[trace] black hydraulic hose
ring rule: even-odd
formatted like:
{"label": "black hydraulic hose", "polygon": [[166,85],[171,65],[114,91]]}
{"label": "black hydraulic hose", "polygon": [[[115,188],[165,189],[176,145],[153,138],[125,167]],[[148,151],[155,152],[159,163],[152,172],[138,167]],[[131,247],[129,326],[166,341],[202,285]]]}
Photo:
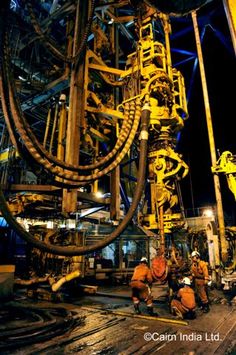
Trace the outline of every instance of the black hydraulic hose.
{"label": "black hydraulic hose", "polygon": [[[17,147],[17,139],[14,139],[14,125],[12,121],[18,122],[17,128],[23,140],[27,139],[28,143],[27,148],[32,156],[32,149],[34,149],[39,159],[39,164],[45,165],[47,170],[51,166],[50,162],[57,166],[58,166],[69,171],[77,172],[79,170],[93,170],[103,165],[108,164],[109,161],[119,153],[129,136],[131,128],[131,122],[130,118],[126,123],[126,115],[127,111],[125,111],[121,132],[115,145],[112,151],[106,156],[97,162],[92,164],[83,166],[79,165],[75,166],[62,161],[50,154],[46,150],[38,141],[24,117],[24,115],[21,109],[14,84],[14,79],[11,74],[10,66],[9,46],[7,36],[7,28],[4,24],[8,22],[5,20],[1,27],[2,35],[2,48],[1,46],[2,54],[1,58],[2,60],[2,72],[4,87],[2,84],[3,99],[8,97],[7,106],[11,106],[12,113],[6,114],[6,117],[10,116],[14,118],[7,124],[9,132],[13,139],[12,140],[13,144]],[[60,174],[59,176],[67,180],[77,181],[81,181],[80,187],[83,184],[83,178],[76,179],[75,176],[71,179],[67,176]],[[85,176],[85,181],[88,183],[91,179]],[[54,168],[53,173],[57,176],[57,172]],[[5,16],[7,19],[7,10],[5,9]],[[19,129],[19,124],[21,125],[21,129]],[[37,149],[39,156],[36,152]],[[47,161],[44,161],[45,157]]]}
{"label": "black hydraulic hose", "polygon": [[[94,179],[94,175],[77,177],[77,175],[69,173],[70,172],[65,173],[61,170],[58,170],[57,164],[67,170],[77,171],[78,168],[83,170],[94,169],[103,164],[108,163],[116,154],[117,156],[115,160],[116,164],[124,154],[121,146],[125,145],[125,150],[134,137],[137,126],[137,120],[132,118],[132,113],[134,113],[135,106],[134,102],[127,104],[127,108],[130,104],[130,114],[127,116],[129,108],[125,110],[121,133],[112,151],[100,161],[86,166],[72,166],[60,160],[48,153],[44,147],[40,144],[30,128],[21,109],[20,103],[16,93],[16,90],[9,66],[10,59],[9,54],[7,36],[7,32],[5,32],[5,38],[2,65],[2,73],[4,73],[4,81],[5,85],[3,88],[3,97],[7,96],[11,109],[11,115],[24,144],[29,152],[37,162],[56,175],[68,180],[84,182],[88,182]],[[115,168],[114,163],[110,163],[110,165],[98,173],[99,177],[107,174],[110,170]],[[14,129],[12,123],[8,125],[9,131],[13,134]]]}
{"label": "black hydraulic hose", "polygon": [[66,247],[49,244],[43,242],[35,239],[33,235],[25,230],[16,220],[12,215],[8,207],[1,187],[0,188],[0,206],[2,214],[8,223],[16,232],[16,233],[26,241],[30,243],[35,247],[43,251],[49,252],[53,254],[67,256],[84,255],[103,248],[115,240],[124,230],[128,225],[134,215],[142,196],[143,191],[145,184],[148,143],[148,129],[150,114],[150,108],[147,104],[142,108],[141,121],[140,146],[139,169],[137,183],[132,203],[127,214],[115,230],[101,241],[94,245],[86,246],[68,246]]}
{"label": "black hydraulic hose", "polygon": [[[64,172],[64,171],[48,161],[48,156],[46,161],[37,150],[34,145],[33,141],[29,138],[26,130],[26,126],[29,126],[22,117],[20,104],[17,96],[15,88],[11,79],[11,73],[8,66],[9,61],[7,39],[7,32],[6,37],[5,48],[6,46],[5,54],[3,62],[5,71],[7,72],[6,78],[9,91],[9,98],[11,110],[12,115],[16,126],[26,147],[29,152],[38,163],[44,166],[48,170],[55,175],[63,178],[64,179],[82,183],[97,179],[107,174],[117,166],[121,161],[124,157],[131,145],[135,136],[138,127],[140,115],[140,100],[136,98],[136,108],[134,120],[133,125],[129,133],[129,136],[126,143],[124,148],[112,163],[104,169],[90,175],[83,176],[70,173],[68,171]],[[135,106],[134,106],[131,112],[133,113]],[[35,142],[36,146],[38,147],[37,143]],[[131,105],[135,105],[133,102]]]}
{"label": "black hydraulic hose", "polygon": [[[81,165],[74,165],[66,163],[47,152],[45,148],[40,144],[30,128],[29,124],[25,121],[24,115],[21,109],[14,84],[14,79],[11,73],[10,66],[9,46],[7,32],[7,19],[8,9],[5,8],[4,18],[6,19],[1,26],[1,49],[2,53],[1,57],[2,63],[2,72],[4,76],[4,86],[2,86],[3,98],[8,98],[7,105],[11,105],[13,119],[13,123],[17,118],[17,122],[20,122],[27,136],[31,141],[33,145],[41,156],[41,160],[43,163],[44,156],[48,161],[44,163],[50,165],[50,161],[54,165],[58,166],[69,171],[77,172],[79,170],[93,170],[109,162],[122,148],[128,138],[131,127],[130,120],[127,124],[125,114],[120,134],[116,143],[112,151],[108,153],[108,155],[98,161],[98,162],[83,166]],[[12,137],[14,136],[14,125],[12,122],[8,122],[7,126]],[[13,144],[17,147],[17,139],[13,139]],[[52,173],[56,174],[56,170]],[[87,183],[90,179],[86,179]],[[67,179],[64,175],[63,178]]]}
{"label": "black hydraulic hose", "polygon": [[38,163],[42,165],[45,169],[49,171],[53,174],[64,179],[82,183],[87,182],[98,179],[107,174],[118,166],[122,160],[129,150],[137,131],[139,123],[140,117],[140,100],[136,98],[136,106],[135,115],[132,128],[131,129],[125,146],[119,153],[115,160],[110,163],[109,165],[98,172],[94,172],[89,175],[79,175],[66,171],[64,171],[53,164],[48,160],[48,157],[45,158],[38,152],[33,143],[30,139],[24,126],[24,123],[19,119],[20,104],[17,104],[18,100],[14,89],[12,86],[12,82],[8,80],[9,92],[9,98],[10,102],[11,110],[17,129],[20,134],[24,144],[29,152]]}
{"label": "black hydraulic hose", "polygon": [[[130,104],[130,114],[128,118],[127,125],[124,125],[124,129],[125,133],[124,132],[120,135],[124,137],[128,134],[128,138],[124,148],[120,151],[114,162],[101,171],[95,174],[84,176],[78,176],[73,174],[65,173],[54,166],[48,161],[43,158],[39,153],[34,146],[34,142],[37,147],[37,143],[29,140],[31,139],[27,135],[25,125],[28,126],[24,119],[22,119],[20,112],[21,112],[20,107],[14,86],[12,87],[11,73],[10,73],[8,65],[9,59],[5,51],[6,56],[3,61],[3,68],[2,73],[4,73],[5,85],[5,90],[7,86],[10,90],[3,94],[3,98],[5,94],[10,102],[11,109],[10,113],[21,136],[21,137],[29,152],[38,163],[44,166],[44,167],[55,175],[59,176],[66,180],[79,181],[81,185],[87,184],[96,178],[96,179],[108,173],[113,169],[120,163],[124,156],[127,152],[134,138],[138,127],[140,115],[140,100],[136,100],[136,112],[135,109],[135,104],[134,102]],[[9,123],[8,126],[10,132],[14,133],[14,127],[12,127],[12,123]],[[118,145],[122,146],[121,140],[118,139],[116,146],[115,146],[118,152]],[[114,155],[111,151],[107,156],[108,158]],[[132,117],[135,111],[134,121]],[[6,41],[5,47],[8,48]],[[130,131],[130,129],[130,123],[132,127]],[[131,122],[133,121],[133,126],[132,126]],[[75,187],[73,183],[70,184]]]}

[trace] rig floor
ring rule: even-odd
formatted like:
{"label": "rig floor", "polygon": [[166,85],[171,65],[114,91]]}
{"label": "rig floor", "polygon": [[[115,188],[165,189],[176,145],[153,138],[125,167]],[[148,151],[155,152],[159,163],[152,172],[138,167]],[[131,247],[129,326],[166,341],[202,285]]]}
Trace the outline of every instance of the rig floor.
{"label": "rig floor", "polygon": [[[16,292],[14,301],[8,302],[17,308],[17,304],[25,309],[42,310],[51,310],[51,315],[61,310],[73,313],[73,321],[69,326],[69,318],[64,315],[64,323],[60,331],[51,318],[46,319],[46,325],[50,322],[52,328],[48,331],[45,325],[43,332],[38,332],[38,339],[36,325],[40,323],[36,316],[32,317],[36,323],[32,323],[32,319],[23,321],[25,327],[28,321],[35,325],[31,327],[32,333],[21,334],[17,326],[21,327],[19,317],[15,316],[15,321],[1,326],[2,334],[0,341],[0,353],[5,355],[12,354],[26,355],[31,354],[87,354],[117,354],[121,355],[138,354],[154,354],[167,355],[176,354],[180,355],[187,354],[196,355],[205,354],[209,355],[214,354],[236,354],[236,314],[235,299],[233,294],[225,296],[222,291],[210,290],[210,313],[204,313],[198,308],[196,319],[192,320],[181,321],[170,315],[165,297],[161,296],[155,301],[155,310],[158,314],[157,318],[147,317],[145,303],[141,308],[142,312],[141,317],[134,315],[132,303],[130,297],[130,290],[128,286],[118,286],[114,287],[99,287],[96,295],[81,296],[74,294],[65,301],[58,303],[38,299],[31,300],[22,296],[22,290]],[[4,315],[0,316],[4,321]],[[7,340],[4,331],[8,336]]]}

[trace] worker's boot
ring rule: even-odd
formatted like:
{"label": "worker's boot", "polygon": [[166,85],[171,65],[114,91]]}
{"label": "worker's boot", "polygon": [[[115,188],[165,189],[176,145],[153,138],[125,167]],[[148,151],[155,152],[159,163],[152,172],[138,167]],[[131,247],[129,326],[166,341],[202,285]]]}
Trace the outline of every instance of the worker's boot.
{"label": "worker's boot", "polygon": [[203,304],[203,311],[204,313],[208,313],[210,311],[209,304],[207,303],[205,304]]}
{"label": "worker's boot", "polygon": [[148,313],[150,316],[158,316],[158,315],[155,311],[154,313],[153,307],[147,307]]}
{"label": "worker's boot", "polygon": [[176,316],[177,319],[183,319],[183,315],[177,307],[172,307],[172,314]]}
{"label": "worker's boot", "polygon": [[134,304],[134,309],[136,314],[141,314],[141,312],[139,308],[139,304]]}

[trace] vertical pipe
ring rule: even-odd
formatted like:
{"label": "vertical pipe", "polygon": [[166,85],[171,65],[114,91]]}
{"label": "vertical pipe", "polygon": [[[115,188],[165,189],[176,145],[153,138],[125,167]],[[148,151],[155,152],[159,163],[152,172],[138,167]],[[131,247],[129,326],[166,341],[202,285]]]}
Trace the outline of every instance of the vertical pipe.
{"label": "vertical pipe", "polygon": [[65,138],[66,124],[66,98],[64,94],[60,97],[61,102],[61,106],[59,118],[58,131],[58,141],[57,158],[61,160],[64,160],[65,150],[64,146],[65,142],[64,143]]}
{"label": "vertical pipe", "polygon": [[[197,21],[197,16],[195,10],[190,14],[192,14],[192,18],[195,36],[200,71],[202,86],[204,101],[206,118],[208,133],[212,166],[215,166],[217,161],[216,156],[216,152],[214,138],[212,120],[210,106],[207,87],[204,64],[201,45],[200,38]],[[221,245],[221,251],[222,261],[227,261],[227,243],[225,237],[225,230],[223,208],[221,195],[220,184],[218,175],[213,174],[214,186],[215,190],[217,213],[218,223],[219,229],[219,233]]]}
{"label": "vertical pipe", "polygon": [[[110,214],[110,218],[113,220],[119,220],[120,216],[120,189],[122,188],[120,182],[120,166],[118,166],[111,172],[110,177],[110,189],[111,193]],[[119,24],[113,24],[112,43],[114,52],[115,68],[119,68]],[[119,88],[114,88],[114,102],[115,108],[116,110],[119,103]],[[117,122],[116,126],[117,130],[117,138],[119,134],[119,127]],[[117,9],[115,9],[115,16],[118,16]]]}
{"label": "vertical pipe", "polygon": [[164,224],[164,214],[163,205],[158,208],[159,212],[159,223],[160,239],[160,249],[162,254],[164,254],[165,250],[165,241]]}
{"label": "vertical pipe", "polygon": [[[81,67],[73,64],[71,71],[70,87],[69,108],[67,124],[66,148],[65,155],[65,161],[70,164],[75,165],[79,163],[80,130],[80,120],[81,118],[79,109],[79,105],[82,101],[79,92],[82,81],[79,72]],[[86,17],[84,10],[87,4],[82,2],[82,0],[77,0],[76,12],[74,24],[73,45],[72,52],[72,56],[75,56],[78,46],[79,36],[79,32],[82,27]],[[64,212],[75,212],[77,209],[77,189],[71,191],[63,190],[63,199],[62,208]]]}
{"label": "vertical pipe", "polygon": [[171,27],[169,22],[169,18],[167,15],[163,14],[162,16],[163,20],[165,39],[166,54],[167,66],[167,72],[170,79],[173,80],[172,65],[171,55],[170,42],[169,34],[171,33]]}
{"label": "vertical pipe", "polygon": [[55,133],[57,124],[58,116],[58,104],[56,104],[55,108],[54,117],[52,130],[51,135],[50,141],[49,152],[52,153],[53,148],[53,144],[55,137]]}
{"label": "vertical pipe", "polygon": [[[93,193],[97,193],[99,191],[98,188],[98,179],[94,181],[92,185],[92,189]],[[96,158],[99,154],[99,142],[100,141],[96,140],[95,145],[96,153],[95,151],[95,156]],[[98,172],[98,170],[97,168],[94,172],[94,173]]]}
{"label": "vertical pipe", "polygon": [[51,117],[51,109],[49,109],[47,117],[46,127],[45,131],[43,145],[45,149],[46,147],[47,141],[49,129]]}

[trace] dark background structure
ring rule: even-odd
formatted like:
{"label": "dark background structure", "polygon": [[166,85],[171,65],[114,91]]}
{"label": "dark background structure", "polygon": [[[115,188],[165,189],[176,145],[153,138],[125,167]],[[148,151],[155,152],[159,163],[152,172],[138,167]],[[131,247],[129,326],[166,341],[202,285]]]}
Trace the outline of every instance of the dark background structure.
{"label": "dark background structure", "polygon": [[[211,170],[211,160],[204,104],[199,67],[196,57],[196,47],[191,15],[180,18],[174,18],[172,22],[173,35],[171,41],[173,65],[177,67],[184,75],[187,92],[189,116],[178,143],[178,151],[182,153],[185,160],[190,168],[189,174],[181,183],[184,205],[185,209],[189,209],[207,206],[214,206],[215,200],[214,185]],[[235,91],[233,88],[236,77],[235,64],[235,56],[228,23],[222,1],[216,0],[204,6],[197,14],[200,35],[202,42],[202,48],[213,126],[215,142],[215,146],[219,155],[224,151],[228,150],[235,154],[236,150],[235,133],[234,127],[235,123],[234,110]],[[235,220],[236,216],[235,199],[227,184],[225,175],[220,177],[223,204],[226,220],[231,219]]]}

